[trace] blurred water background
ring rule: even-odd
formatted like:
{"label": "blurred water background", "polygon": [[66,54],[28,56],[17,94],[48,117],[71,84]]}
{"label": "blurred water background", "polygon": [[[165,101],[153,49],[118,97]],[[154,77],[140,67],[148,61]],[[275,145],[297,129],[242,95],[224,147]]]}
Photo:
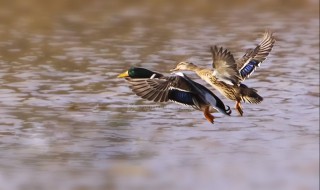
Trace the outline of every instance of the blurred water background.
{"label": "blurred water background", "polygon": [[[272,189],[293,190],[319,190],[319,2],[315,0],[290,0],[286,1],[268,0],[182,1],[139,0],[135,1],[69,0],[41,1],[37,0],[19,0],[15,1],[0,1],[0,190],[38,190],[147,189],[219,189],[268,190]],[[133,65],[167,73],[180,61],[189,59],[202,66],[210,67],[211,56],[208,50],[210,45],[221,45],[230,49],[239,58],[247,48],[255,47],[266,28],[274,31],[277,41],[271,55],[245,84],[258,90],[265,100],[259,105],[244,104],[245,117],[238,117],[235,111],[230,118],[217,113],[214,126],[207,122],[199,112],[173,104],[155,104],[136,97],[130,90],[124,80],[115,77]],[[228,105],[234,107],[233,103],[214,91]],[[197,76],[189,73],[191,78],[204,84]]]}

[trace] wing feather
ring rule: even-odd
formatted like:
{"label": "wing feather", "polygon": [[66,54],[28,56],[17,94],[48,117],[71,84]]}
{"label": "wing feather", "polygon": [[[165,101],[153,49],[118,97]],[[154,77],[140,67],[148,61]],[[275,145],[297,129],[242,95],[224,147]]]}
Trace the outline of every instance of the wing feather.
{"label": "wing feather", "polygon": [[239,78],[239,73],[237,69],[237,65],[235,64],[235,60],[233,56],[229,50],[228,49],[224,49],[221,47],[219,48],[216,46],[212,47],[211,46],[211,50],[213,62],[212,65],[214,69],[213,74],[217,79],[231,85],[236,84],[238,84]]}
{"label": "wing feather", "polygon": [[257,67],[259,67],[261,63],[265,60],[271,51],[273,47],[276,40],[275,39],[272,32],[267,30],[264,34],[262,39],[260,43],[253,49],[248,49],[245,54],[241,58],[236,61],[237,68],[239,71],[241,79],[241,81],[245,80],[245,79],[250,77],[251,74],[255,71]]}
{"label": "wing feather", "polygon": [[169,76],[171,77],[151,78],[138,78],[140,79],[127,78],[131,88],[134,93],[142,98],[152,101],[157,102],[162,102],[173,101],[182,104],[191,106],[197,109],[201,109],[195,106],[193,100],[195,95],[191,91],[190,93],[190,88],[186,81],[183,77],[177,76]]}

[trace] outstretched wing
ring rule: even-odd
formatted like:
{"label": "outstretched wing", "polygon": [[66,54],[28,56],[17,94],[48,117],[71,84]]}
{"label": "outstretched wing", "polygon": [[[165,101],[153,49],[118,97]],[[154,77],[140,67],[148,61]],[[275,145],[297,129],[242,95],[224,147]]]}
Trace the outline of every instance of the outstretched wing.
{"label": "outstretched wing", "polygon": [[221,47],[219,48],[216,46],[212,47],[211,46],[211,50],[213,62],[212,65],[214,69],[213,74],[217,79],[231,85],[238,84],[239,80],[239,74],[235,60],[233,56],[230,51]]}
{"label": "outstretched wing", "polygon": [[171,76],[169,77],[165,77],[149,79],[138,79],[126,78],[130,84],[130,87],[134,93],[144,99],[156,102],[161,102],[174,101],[174,102],[194,107],[196,109],[200,109],[198,105],[194,102],[194,98],[195,94],[190,92],[190,88],[187,83],[183,77],[177,76]]}
{"label": "outstretched wing", "polygon": [[266,31],[263,36],[262,40],[259,44],[255,49],[248,49],[243,57],[238,60],[237,61],[236,63],[237,67],[238,72],[239,70],[240,76],[242,81],[249,77],[255,70],[267,57],[271,51],[274,45],[275,41],[275,39],[272,32],[268,31]]}

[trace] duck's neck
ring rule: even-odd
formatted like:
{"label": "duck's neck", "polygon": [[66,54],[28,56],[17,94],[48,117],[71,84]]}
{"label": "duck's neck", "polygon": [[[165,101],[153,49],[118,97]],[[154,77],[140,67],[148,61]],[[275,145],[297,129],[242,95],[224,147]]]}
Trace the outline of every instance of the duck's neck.
{"label": "duck's neck", "polygon": [[208,72],[209,73],[213,72],[209,69],[202,67],[201,67],[194,65],[190,65],[188,68],[189,70],[194,72],[199,76],[202,78],[205,74],[206,76]]}
{"label": "duck's neck", "polygon": [[204,69],[204,68],[194,65],[189,65],[188,68],[189,71],[193,71],[197,73]]}
{"label": "duck's neck", "polygon": [[200,67],[193,65],[195,66],[190,66],[190,71],[192,71],[196,73],[197,75],[208,83],[210,84],[214,83],[212,82],[217,80],[214,80],[217,78],[213,77],[212,76],[212,70],[202,67]]}

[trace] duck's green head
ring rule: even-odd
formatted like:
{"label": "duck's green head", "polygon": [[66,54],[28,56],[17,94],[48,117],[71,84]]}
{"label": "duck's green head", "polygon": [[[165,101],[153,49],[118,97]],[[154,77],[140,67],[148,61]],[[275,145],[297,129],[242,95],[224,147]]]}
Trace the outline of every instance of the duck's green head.
{"label": "duck's green head", "polygon": [[131,67],[130,69],[118,75],[118,78],[130,77],[131,78],[149,78],[154,74],[158,74],[154,72],[144,68],[136,67]]}

